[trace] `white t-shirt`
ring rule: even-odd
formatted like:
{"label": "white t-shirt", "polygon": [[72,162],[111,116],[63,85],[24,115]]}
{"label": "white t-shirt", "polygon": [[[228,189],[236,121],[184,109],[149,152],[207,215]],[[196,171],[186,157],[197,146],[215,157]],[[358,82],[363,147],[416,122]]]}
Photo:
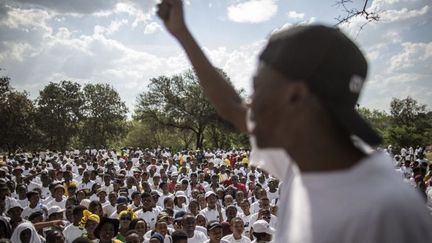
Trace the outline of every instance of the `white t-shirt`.
{"label": "white t-shirt", "polygon": [[187,241],[189,243],[202,243],[208,239],[206,235],[203,232],[195,230],[194,235],[192,238],[188,238]]}
{"label": "white t-shirt", "polygon": [[321,242],[390,242],[394,243],[403,242],[432,242],[432,219],[428,213],[426,206],[419,193],[405,184],[393,169],[389,157],[382,153],[375,153],[368,156],[350,169],[338,171],[322,173],[300,173],[295,165],[288,168],[287,173],[294,173],[291,181],[288,177],[283,178],[288,182],[283,184],[280,201],[285,206],[279,208],[278,226],[275,236],[275,242],[300,242],[304,243]]}
{"label": "white t-shirt", "polygon": [[276,192],[272,193],[274,192],[270,192],[270,190],[267,190],[267,197],[271,203],[274,199],[275,199],[279,197],[279,192],[277,188]]}
{"label": "white t-shirt", "polygon": [[63,233],[66,242],[71,243],[77,238],[82,236],[86,231],[85,230],[81,230],[78,226],[75,226],[72,224],[69,225],[64,228]]}
{"label": "white t-shirt", "polygon": [[105,213],[108,217],[110,216],[115,212],[116,212],[117,209],[116,206],[113,206],[109,203],[107,204],[104,206],[103,205],[103,209],[104,215]]}
{"label": "white t-shirt", "polygon": [[[207,222],[214,221],[212,220],[220,221],[220,218],[219,213],[216,208],[214,209],[210,209],[207,207],[203,209],[199,212],[199,213],[204,216],[207,220]],[[225,210],[223,209],[222,208],[221,213],[223,218],[222,221],[224,221]]]}
{"label": "white t-shirt", "polygon": [[244,230],[243,234],[246,236],[249,236],[249,233],[252,226],[251,220],[252,214],[247,215],[247,216],[243,214],[240,214],[239,217],[243,220],[244,224]]}
{"label": "white t-shirt", "polygon": [[149,228],[149,229],[154,230],[157,218],[159,212],[154,209],[151,211],[149,211],[143,212],[143,210],[141,209],[137,211],[136,214],[139,217],[137,218],[141,218],[145,220]]}
{"label": "white t-shirt", "polygon": [[61,208],[67,208],[65,207],[66,199],[63,198],[60,202],[58,202],[54,199],[50,201],[47,205],[47,208],[51,208],[53,206],[59,206]]}
{"label": "white t-shirt", "polygon": [[246,236],[242,235],[241,239],[238,240],[234,239],[234,238],[233,234],[230,234],[225,236],[221,239],[228,242],[241,243],[250,243],[251,241],[248,237],[244,237]]}

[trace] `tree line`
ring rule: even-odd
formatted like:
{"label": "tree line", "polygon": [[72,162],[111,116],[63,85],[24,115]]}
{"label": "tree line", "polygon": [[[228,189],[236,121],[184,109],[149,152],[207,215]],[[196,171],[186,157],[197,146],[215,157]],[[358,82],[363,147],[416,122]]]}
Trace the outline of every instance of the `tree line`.
{"label": "tree line", "polygon": [[426,105],[420,103],[416,100],[409,96],[403,99],[393,98],[390,104],[390,112],[388,113],[384,111],[372,110],[365,108],[359,108],[358,110],[363,117],[373,126],[382,137],[384,145],[391,145],[394,149],[398,150],[402,147],[417,146],[428,146],[432,145],[432,111],[428,110]]}
{"label": "tree line", "polygon": [[[142,148],[160,146],[176,149],[189,148],[216,148],[249,147],[248,137],[220,118],[201,90],[194,70],[188,70],[182,73],[171,76],[161,76],[150,79],[148,90],[138,95],[136,105],[132,117],[128,118],[128,109],[116,90],[108,84],[99,83],[95,84],[90,83],[83,86],[76,82],[70,81],[51,82],[42,89],[36,99],[31,100],[27,92],[17,91],[10,83],[10,78],[6,76],[0,77],[0,150],[12,154],[19,150],[27,151],[45,149],[64,151],[68,149],[138,147]],[[408,97],[404,99],[392,99],[390,106],[390,113],[358,107],[360,114],[382,135],[385,145],[391,144],[397,148],[403,146],[432,145],[432,112],[412,98]],[[229,78],[224,71],[219,69],[220,73],[229,81]],[[243,95],[243,90],[237,90]]]}

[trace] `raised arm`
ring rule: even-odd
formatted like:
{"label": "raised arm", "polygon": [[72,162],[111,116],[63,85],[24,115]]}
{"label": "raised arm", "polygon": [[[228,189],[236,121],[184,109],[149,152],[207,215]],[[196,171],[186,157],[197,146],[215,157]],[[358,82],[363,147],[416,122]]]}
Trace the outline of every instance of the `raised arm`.
{"label": "raised arm", "polygon": [[158,15],[163,21],[167,30],[177,39],[185,51],[197,74],[201,86],[205,94],[213,105],[220,116],[234,125],[243,132],[247,132],[246,125],[246,106],[239,95],[228,81],[224,79],[221,75],[210,62],[188,29],[185,22],[183,14],[183,7],[182,0],[164,0],[159,4]]}

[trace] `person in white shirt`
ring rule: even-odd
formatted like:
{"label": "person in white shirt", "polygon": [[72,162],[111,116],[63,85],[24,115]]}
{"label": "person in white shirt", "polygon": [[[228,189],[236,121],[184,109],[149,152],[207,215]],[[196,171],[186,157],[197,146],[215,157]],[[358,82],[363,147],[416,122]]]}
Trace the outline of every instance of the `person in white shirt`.
{"label": "person in white shirt", "polygon": [[108,196],[108,201],[109,203],[103,206],[103,210],[104,214],[106,217],[110,217],[115,211],[116,213],[116,209],[117,193],[115,192],[110,192]]}
{"label": "person in white shirt", "polygon": [[138,210],[136,213],[137,217],[145,220],[147,224],[149,229],[153,230],[155,228],[156,220],[157,222],[158,211],[157,211],[153,208],[154,202],[153,203],[153,198],[150,193],[146,192],[143,192],[141,196],[142,204],[142,209]]}
{"label": "person in white shirt", "polygon": [[197,74],[201,87],[219,114],[243,132],[250,134],[251,148],[250,164],[261,168],[284,182],[280,198],[279,219],[275,242],[394,242],[432,242],[432,220],[420,195],[401,181],[394,171],[388,157],[380,153],[370,153],[372,147],[378,145],[383,141],[361,116],[356,109],[359,96],[366,79],[368,67],[367,60],[355,43],[337,28],[320,25],[298,25],[273,33],[259,57],[259,65],[253,80],[255,88],[252,101],[246,104],[230,83],[224,79],[207,58],[189,30],[184,19],[183,5],[181,0],[163,0],[159,7],[158,14],[167,29],[179,42],[186,52]]}
{"label": "person in white shirt", "polygon": [[277,198],[279,197],[279,193],[278,186],[279,182],[274,178],[270,178],[269,182],[268,183],[268,188],[267,193],[266,193],[269,200],[272,201]]}
{"label": "person in white shirt", "polygon": [[194,215],[190,213],[186,213],[183,217],[182,222],[182,230],[185,231],[188,237],[187,242],[190,243],[202,243],[207,240],[207,237],[203,232],[196,230],[196,220]]}
{"label": "person in white shirt", "polygon": [[240,219],[241,217],[244,223],[244,235],[249,236],[250,229],[252,224],[251,223],[251,218],[253,214],[250,213],[250,204],[249,200],[245,199],[240,203],[240,206],[242,210],[243,213],[239,215]]}
{"label": "person in white shirt", "polygon": [[44,205],[40,204],[40,197],[38,192],[34,191],[28,191],[26,195],[29,202],[29,203],[24,209],[21,215],[25,219],[27,219],[32,213],[40,211],[44,213],[47,217],[48,216],[47,214],[48,210]]}
{"label": "person in white shirt", "polygon": [[207,225],[207,230],[209,238],[209,239],[204,242],[205,243],[227,243],[226,241],[222,240],[223,234],[223,229],[221,224],[217,221],[210,221]]}
{"label": "person in white shirt", "polygon": [[91,180],[90,179],[90,171],[84,171],[82,181],[80,181],[78,186],[78,190],[86,189],[91,190],[95,182]]}
{"label": "person in white shirt", "polygon": [[157,205],[162,208],[164,208],[164,202],[165,198],[169,197],[170,198],[174,199],[174,195],[169,192],[168,189],[168,184],[165,182],[161,182],[159,185],[160,189],[162,192],[157,202]]}
{"label": "person in white shirt", "polygon": [[87,209],[83,206],[79,205],[73,208],[73,223],[65,227],[63,231],[63,234],[67,243],[72,243],[76,238],[80,237],[86,232],[85,230],[80,228],[80,222],[83,216],[83,211]]}
{"label": "person in white shirt", "polygon": [[253,239],[252,243],[260,243],[271,242],[273,234],[275,233],[275,229],[274,228],[270,226],[268,222],[264,220],[259,220],[255,222],[252,227],[253,229],[253,233],[254,241]]}
{"label": "person in white shirt", "polygon": [[102,186],[101,185],[101,189],[105,190],[108,194],[114,191],[114,188],[112,183],[111,182],[111,175],[107,173],[103,175],[103,180],[104,182]]}
{"label": "person in white shirt", "polygon": [[54,187],[53,192],[54,194],[52,195],[54,199],[50,201],[47,205],[48,208],[55,205],[60,207],[61,208],[65,208],[66,199],[63,196],[65,191],[63,186],[60,184],[59,184]]}
{"label": "person in white shirt", "polygon": [[252,224],[256,222],[258,220],[263,219],[267,221],[270,225],[272,227],[277,227],[277,224],[278,220],[277,216],[273,215],[268,207],[264,208],[261,208],[258,213],[254,214],[250,217],[250,224]]}
{"label": "person in white shirt", "polygon": [[243,235],[244,227],[244,223],[242,219],[238,217],[236,217],[231,220],[231,231],[234,233],[225,236],[221,239],[228,242],[241,243],[248,243],[252,241],[247,237]]}
{"label": "person in white shirt", "polygon": [[217,202],[217,198],[216,194],[212,191],[207,191],[209,192],[206,192],[205,196],[207,203],[207,207],[201,210],[200,213],[202,215],[206,218],[208,222],[217,220],[215,221],[223,222],[224,220],[224,216],[225,212]]}

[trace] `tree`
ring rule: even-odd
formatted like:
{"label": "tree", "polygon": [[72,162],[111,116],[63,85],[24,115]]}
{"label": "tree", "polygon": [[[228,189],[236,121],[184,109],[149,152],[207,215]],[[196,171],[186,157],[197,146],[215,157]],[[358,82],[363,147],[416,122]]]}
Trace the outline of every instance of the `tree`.
{"label": "tree", "polygon": [[77,83],[69,81],[62,81],[59,83],[51,83],[44,87],[37,99],[37,124],[46,137],[46,141],[48,149],[60,149],[61,151],[65,151],[70,140],[74,136],[78,133],[78,125],[82,115],[81,109],[84,102],[83,95],[81,91],[81,86]]}
{"label": "tree", "polygon": [[[182,130],[186,130],[190,131],[195,135],[196,147],[201,149],[203,146],[205,129],[218,119],[218,115],[203,93],[199,85],[197,76],[191,69],[179,75],[175,75],[171,77],[162,76],[150,79],[149,91],[139,95],[138,100],[138,104],[135,113],[138,120],[149,119],[153,119],[159,123],[164,125]],[[221,71],[227,80],[229,80],[225,73]]]}
{"label": "tree", "polygon": [[396,125],[404,125],[411,126],[415,123],[418,118],[426,113],[426,105],[421,105],[414,99],[408,96],[407,98],[403,99],[399,99],[395,98],[391,101],[390,106],[393,123]]}
{"label": "tree", "polygon": [[25,92],[19,92],[13,89],[9,84],[10,78],[8,77],[0,77],[0,138],[1,136],[0,146],[6,148],[9,154],[13,154],[19,147],[29,146],[35,143],[34,139],[36,130],[35,126],[34,117],[35,108],[32,101],[28,98],[28,94]]}
{"label": "tree", "polygon": [[[361,3],[361,7],[359,8],[355,6],[349,6],[354,3],[352,0],[338,0],[335,4],[336,7],[340,8],[344,11],[344,15],[339,15],[336,19],[337,23],[335,24],[338,25],[345,23],[348,23],[355,17],[359,16],[365,19],[366,21],[364,25],[360,27],[362,28],[366,24],[370,22],[379,21],[380,17],[378,12],[375,10],[368,10],[367,7],[369,0],[363,0]],[[356,4],[360,4],[357,1]]]}
{"label": "tree", "polygon": [[181,131],[172,127],[165,127],[153,120],[146,120],[142,121],[132,120],[129,125],[128,133],[123,143],[124,146],[129,147],[134,147],[149,148],[158,146],[174,148],[175,149],[181,149],[189,146],[192,141],[189,134],[183,134],[183,132],[190,133],[189,131],[185,130]]}
{"label": "tree", "polygon": [[390,110],[392,122],[392,126],[388,132],[390,140],[395,142],[398,146],[408,146],[423,145],[432,143],[431,134],[432,136],[432,117],[431,112],[427,112],[426,105],[419,104],[416,100],[410,97],[403,99],[394,98],[390,104]]}
{"label": "tree", "polygon": [[121,99],[117,91],[113,87],[106,84],[87,84],[83,89],[83,97],[84,103],[82,107],[82,121],[80,129],[80,137],[82,145],[90,145],[96,148],[102,147],[107,147],[109,141],[118,138],[126,132],[126,115],[128,110],[125,104]]}
{"label": "tree", "polygon": [[362,107],[358,109],[358,111],[363,118],[378,132],[379,132],[381,136],[383,136],[385,132],[391,125],[391,118],[386,112],[377,110],[370,110],[366,108]]}

